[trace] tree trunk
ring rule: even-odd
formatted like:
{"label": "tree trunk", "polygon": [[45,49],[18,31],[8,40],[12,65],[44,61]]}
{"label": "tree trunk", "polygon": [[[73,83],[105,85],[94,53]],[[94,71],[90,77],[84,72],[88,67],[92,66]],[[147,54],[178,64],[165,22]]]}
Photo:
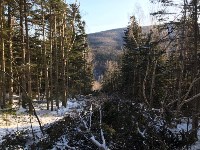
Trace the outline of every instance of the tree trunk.
{"label": "tree trunk", "polygon": [[[28,95],[30,99],[31,100],[32,99],[32,95],[31,80],[31,70],[30,66],[31,68],[30,64],[31,64],[30,60],[30,56],[29,41],[29,36],[28,21],[28,15],[27,17],[28,12],[27,7],[26,0],[24,0],[24,9],[25,25],[25,30],[26,36],[25,40],[26,46],[26,57],[27,73],[27,81],[28,91]],[[29,113],[32,113],[33,112],[32,108],[33,110],[31,103],[31,102],[30,100],[29,102]]]}
{"label": "tree trunk", "polygon": [[[193,23],[194,27],[194,45],[193,58],[194,64],[193,77],[194,79],[197,74],[198,65],[197,62],[197,57],[198,41],[198,36],[199,32],[198,21],[197,4],[197,0],[193,0],[193,5],[194,9],[193,13],[194,19],[193,17],[194,25]],[[198,139],[197,135],[198,121],[198,117],[197,115],[199,111],[198,108],[199,110],[199,98],[196,98],[195,102],[194,102],[192,118],[192,126],[193,134],[194,138]],[[197,85],[195,85],[193,89],[193,95],[196,95],[197,93]]]}
{"label": "tree trunk", "polygon": [[43,42],[42,46],[43,50],[44,66],[45,82],[45,94],[47,102],[47,110],[49,110],[49,81],[48,66],[47,55],[47,51],[45,41],[45,23],[44,12],[43,3],[41,3],[42,15],[42,30]]}
{"label": "tree trunk", "polygon": [[64,36],[65,26],[64,18],[65,20],[65,16],[64,14],[62,20],[61,33],[61,37],[60,44],[62,56],[62,70],[61,68],[62,72],[62,106],[66,107],[66,98],[67,100],[66,91],[66,72],[65,74],[66,70],[66,63],[64,47],[65,47],[64,42],[65,42],[64,38],[65,40]]}
{"label": "tree trunk", "polygon": [[[144,77],[142,86],[142,90],[144,101],[149,107],[151,107],[148,101],[146,94],[146,85],[149,72],[150,68],[150,60],[148,57],[148,60],[146,68],[146,72]],[[150,56],[150,51],[149,54]]]}
{"label": "tree trunk", "polygon": [[5,107],[5,98],[6,92],[5,81],[6,83],[5,78],[6,80],[5,75],[5,54],[4,39],[3,34],[4,26],[3,22],[4,14],[3,15],[4,11],[3,1],[0,1],[0,27],[1,25],[0,32],[1,32],[0,35],[0,42],[1,62],[0,61],[1,65],[1,71],[0,76],[1,74],[0,80],[1,78],[0,83],[1,83],[0,86],[1,84],[0,90],[1,88],[0,95],[0,107],[3,108]]}
{"label": "tree trunk", "polygon": [[155,82],[156,74],[157,62],[159,61],[155,60],[157,58],[154,58],[154,66],[152,76],[151,85],[150,92],[150,96],[149,100],[150,102],[150,106],[153,107],[153,91],[155,87]]}
{"label": "tree trunk", "polygon": [[53,93],[54,95],[53,91],[54,93],[53,88],[54,87],[53,80],[53,48],[52,50],[53,43],[52,38],[53,38],[52,34],[53,36],[52,31],[52,19],[53,21],[52,16],[52,11],[50,7],[50,22],[49,20],[50,24],[49,27],[50,25],[50,30],[49,35],[50,33],[50,40],[49,38],[50,42],[50,97],[51,107],[51,111],[53,111]]}
{"label": "tree trunk", "polygon": [[[22,59],[22,68],[21,73],[22,71],[21,80],[23,89],[27,90],[26,89],[26,72],[25,67],[26,63],[25,58],[26,54],[25,49],[24,32],[24,24],[23,26],[24,18],[24,7],[23,0],[18,1],[20,2],[19,5],[20,9],[19,7],[20,11],[20,29],[21,43]],[[26,94],[24,90],[22,90],[22,107],[25,108],[26,108],[27,103],[27,99]]]}
{"label": "tree trunk", "polygon": [[[13,44],[12,40],[13,32],[12,34],[13,30],[12,32],[13,28],[13,24],[11,23],[13,23],[11,11],[12,11],[11,8],[11,4],[9,1],[8,8],[8,48],[9,56],[8,54],[9,58],[8,56],[9,61],[8,70],[9,75],[13,77],[13,64],[12,66],[13,62]],[[13,78],[9,78],[8,82],[9,86],[8,85],[9,89],[9,104],[12,104],[13,102]]]}
{"label": "tree trunk", "polygon": [[57,32],[57,18],[55,12],[54,13],[54,43],[55,57],[55,93],[56,105],[58,109],[59,107],[59,91],[58,93],[59,89],[58,88],[59,86],[58,83],[59,85],[58,80],[59,76],[58,61],[59,57],[58,59],[58,55],[57,40],[57,34],[56,36]]}

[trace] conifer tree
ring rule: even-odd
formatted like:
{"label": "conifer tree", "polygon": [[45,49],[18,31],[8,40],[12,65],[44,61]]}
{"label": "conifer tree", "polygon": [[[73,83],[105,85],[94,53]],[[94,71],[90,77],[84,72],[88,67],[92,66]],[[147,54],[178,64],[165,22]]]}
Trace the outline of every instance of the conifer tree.
{"label": "conifer tree", "polygon": [[6,107],[6,94],[10,94],[10,104],[12,104],[12,96],[15,92],[22,95],[20,103],[24,109],[28,107],[31,113],[32,105],[30,101],[33,98],[37,98],[41,100],[46,98],[48,110],[51,104],[51,110],[53,110],[54,99],[58,108],[59,106],[59,102],[62,101],[62,106],[66,107],[67,99],[72,91],[73,94],[85,93],[90,90],[92,80],[91,67],[91,59],[89,59],[89,50],[87,42],[87,36],[85,32],[85,23],[82,19],[79,10],[79,6],[77,3],[73,4],[68,4],[61,0],[35,0],[31,1],[21,0],[15,1],[1,1],[0,4],[0,52],[0,67],[1,71],[0,82],[0,102],[1,107]]}
{"label": "conifer tree", "polygon": [[138,67],[138,62],[139,48],[141,41],[141,29],[137,22],[135,17],[133,16],[132,15],[130,22],[130,24],[125,32],[124,43],[125,41],[124,50],[124,54],[122,58],[122,69],[121,67],[122,76],[121,74],[122,80],[122,88],[126,94],[127,96],[131,97],[137,93],[139,93],[137,86],[138,86],[136,82],[140,80],[136,74],[139,72]]}

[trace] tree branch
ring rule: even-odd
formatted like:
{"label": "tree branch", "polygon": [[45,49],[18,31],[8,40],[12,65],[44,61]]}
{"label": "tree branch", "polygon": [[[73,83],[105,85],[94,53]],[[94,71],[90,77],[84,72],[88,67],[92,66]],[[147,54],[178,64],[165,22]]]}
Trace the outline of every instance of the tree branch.
{"label": "tree branch", "polygon": [[40,129],[43,135],[44,135],[43,129],[40,121],[38,116],[32,103],[30,97],[29,97],[27,92],[19,82],[20,81],[18,81],[11,76],[11,75],[6,72],[2,70],[0,70],[2,72],[8,76],[13,79],[13,81],[17,83],[18,85],[18,87],[19,85],[21,89],[25,92],[26,96],[28,99],[29,103],[33,109],[33,112],[39,124]]}

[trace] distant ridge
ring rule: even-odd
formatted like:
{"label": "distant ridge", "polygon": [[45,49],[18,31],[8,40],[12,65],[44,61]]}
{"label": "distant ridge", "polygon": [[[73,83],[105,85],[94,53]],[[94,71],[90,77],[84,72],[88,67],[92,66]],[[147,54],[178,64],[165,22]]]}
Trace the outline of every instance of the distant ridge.
{"label": "distant ridge", "polygon": [[[120,28],[114,29],[103,31],[98,32],[89,34],[88,35],[89,46],[94,50],[101,48],[108,49],[112,49],[110,48],[117,50],[121,50],[123,46],[123,41],[124,33],[127,28],[125,26],[124,28]],[[143,33],[148,33],[151,27],[152,26],[143,26],[142,29]]]}
{"label": "distant ridge", "polygon": [[99,32],[88,34],[88,36],[89,44],[92,49],[101,48],[106,48],[110,49],[111,48],[117,50],[121,50],[122,46],[123,46],[123,42],[124,30],[126,30],[126,28],[119,28],[117,29],[113,29]]}
{"label": "distant ridge", "polygon": [[106,70],[106,62],[109,61],[118,61],[120,53],[122,53],[124,30],[127,28],[117,28],[119,29],[115,29],[88,34],[88,40],[89,46],[91,49],[94,55],[94,62],[93,60],[94,68],[94,76],[96,80],[99,80]]}
{"label": "distant ridge", "polygon": [[[103,31],[94,33],[88,34],[88,39],[89,47],[91,48],[94,55],[94,75],[96,80],[98,80],[100,76],[104,74],[106,69],[106,62],[109,61],[119,61],[119,57],[121,53],[122,55],[123,44],[124,42],[123,41],[124,33],[127,28],[126,27],[124,28],[120,28]],[[144,33],[148,33],[151,27],[152,26],[143,26],[142,29]]]}

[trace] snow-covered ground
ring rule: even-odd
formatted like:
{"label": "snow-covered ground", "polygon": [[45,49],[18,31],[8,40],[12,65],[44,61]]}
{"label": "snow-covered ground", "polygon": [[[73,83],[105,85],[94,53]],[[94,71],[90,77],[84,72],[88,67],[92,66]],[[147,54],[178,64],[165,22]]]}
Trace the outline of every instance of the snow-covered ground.
{"label": "snow-covered ground", "polygon": [[[40,132],[39,124],[35,116],[30,116],[27,112],[27,110],[21,107],[17,108],[16,105],[17,111],[13,113],[5,113],[0,112],[0,144],[3,142],[2,137],[6,135],[21,130],[30,132],[32,130],[31,125],[34,131],[34,132],[38,137],[42,137],[41,130]],[[72,99],[68,99],[67,103],[67,107],[61,107],[58,109],[53,110],[55,111],[46,110],[46,105],[45,101],[43,102],[38,103],[38,101],[34,100],[34,107],[36,111],[42,125],[43,126],[45,126],[61,119],[66,115],[75,116],[81,112],[84,108],[85,107],[87,102],[84,99],[80,100]],[[172,132],[176,132],[191,130],[191,120],[189,121],[189,125],[187,118],[183,118],[180,123],[175,126],[171,129]],[[200,129],[198,132],[198,141],[189,148],[192,150],[200,150]],[[66,137],[61,137],[63,142],[67,144],[64,145],[68,146],[67,143],[67,139],[64,138]],[[55,144],[57,145],[57,148],[59,146],[59,142]],[[56,108],[55,105],[54,108]],[[60,144],[61,145],[64,143]]]}
{"label": "snow-covered ground", "polygon": [[[30,116],[27,112],[27,110],[20,107],[19,109],[18,107],[16,113],[0,113],[0,144],[3,142],[2,137],[6,135],[7,134],[22,130],[25,131],[31,131],[31,125],[36,135],[37,134],[39,137],[41,134],[41,130],[40,132],[39,124],[37,121],[36,117],[32,115]],[[78,101],[75,99],[69,99],[67,102],[67,107],[61,107],[52,111],[46,109],[46,103],[42,103],[38,104],[37,102],[34,102],[34,107],[36,111],[40,121],[42,125],[47,125],[56,121],[63,118],[67,114],[73,117],[75,115],[76,115],[83,110],[84,106],[86,106],[85,101]]]}
{"label": "snow-covered ground", "polygon": [[199,129],[197,135],[198,133],[198,141],[194,143],[191,147],[191,150],[200,150],[200,131]]}
{"label": "snow-covered ground", "polygon": [[[188,123],[188,118],[182,118],[180,123],[175,126],[177,127],[175,127],[171,129],[169,129],[173,132],[177,132],[176,133],[183,131],[187,132],[188,131],[192,129],[192,121],[190,118]],[[200,150],[200,130],[199,128],[197,135],[198,133],[198,140],[192,145],[191,146],[189,149],[192,150]]]}

